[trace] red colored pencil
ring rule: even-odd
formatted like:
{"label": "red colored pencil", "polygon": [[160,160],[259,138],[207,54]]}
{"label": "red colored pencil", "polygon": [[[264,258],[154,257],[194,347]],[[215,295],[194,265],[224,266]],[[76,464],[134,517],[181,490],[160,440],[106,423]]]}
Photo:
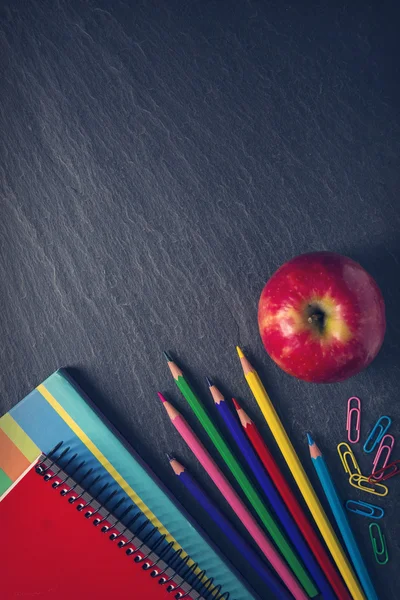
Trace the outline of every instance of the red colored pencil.
{"label": "red colored pencil", "polygon": [[288,484],[255,425],[237,402],[233,400],[236,409],[241,423],[246,434],[264,466],[274,483],[282,498],[315,556],[321,568],[324,572],[333,589],[340,600],[351,600],[349,593],[339,574],[333,566],[325,549],[311,526],[307,517]]}

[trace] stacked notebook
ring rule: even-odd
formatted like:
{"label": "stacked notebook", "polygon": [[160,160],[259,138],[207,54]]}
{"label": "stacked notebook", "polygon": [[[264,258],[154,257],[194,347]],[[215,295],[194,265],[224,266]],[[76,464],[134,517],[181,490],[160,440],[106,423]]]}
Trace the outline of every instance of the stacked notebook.
{"label": "stacked notebook", "polygon": [[186,598],[194,600],[204,600],[213,596],[212,590],[207,591],[205,596],[194,591],[188,577],[186,582],[155,553],[146,545],[146,537],[140,537],[124,525],[71,478],[50,458],[42,457],[38,463],[34,464],[3,497],[0,507],[3,540],[7,541],[7,551],[2,554],[2,572],[8,576],[2,578],[2,598],[9,599],[34,596],[45,599],[95,598],[124,597],[129,593],[132,597],[151,600],[165,600],[173,598]]}
{"label": "stacked notebook", "polygon": [[[14,540],[15,551],[27,551],[26,560],[32,580],[29,589],[19,589],[19,595],[12,595],[12,586],[3,598],[17,598],[29,591],[52,590],[49,597],[63,597],[60,590],[65,588],[65,598],[75,594],[68,576],[69,568],[78,570],[79,581],[92,569],[101,590],[108,584],[114,592],[118,573],[124,583],[141,592],[136,598],[160,599],[171,596],[164,585],[154,584],[162,571],[170,568],[167,579],[175,597],[250,600],[257,598],[232,566],[226,562],[218,551],[133,451],[96,410],[63,370],[52,375],[0,420],[0,521],[6,523],[9,540]],[[72,488],[75,495],[82,494],[80,504],[95,507],[97,518],[116,530],[104,535],[76,508],[70,492],[59,493]],[[48,455],[53,452],[45,465],[54,480],[40,476],[32,466],[41,454]],[[11,544],[6,572],[18,572],[18,561],[14,564]],[[109,538],[113,532],[121,543],[131,539],[129,548],[122,549]],[[139,564],[132,567],[132,560],[125,560],[128,551]],[[75,560],[64,562],[74,547]],[[52,484],[63,481],[61,490]],[[40,544],[27,543],[40,538]],[[40,587],[41,576],[46,587]],[[20,586],[29,581],[27,576]],[[108,565],[106,572],[101,565]],[[91,586],[90,594],[96,594]],[[27,552],[33,547],[35,552]]]}

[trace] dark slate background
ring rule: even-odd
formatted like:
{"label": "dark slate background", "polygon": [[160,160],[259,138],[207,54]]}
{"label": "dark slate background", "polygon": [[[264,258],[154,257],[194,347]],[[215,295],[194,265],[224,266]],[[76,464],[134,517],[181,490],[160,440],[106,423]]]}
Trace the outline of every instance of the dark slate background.
{"label": "dark slate background", "polygon": [[[4,413],[59,366],[68,366],[79,383],[259,590],[264,599],[268,595],[198,510],[172,476],[163,453],[174,452],[220,503],[220,497],[169,423],[154,393],[160,388],[178,405],[202,438],[206,438],[172,383],[160,350],[165,348],[178,358],[209,409],[215,414],[202,377],[213,376],[227,394],[237,394],[270,442],[269,432],[242,378],[234,344],[241,343],[258,368],[310,476],[321,494],[308,458],[305,433],[309,429],[324,450],[343,498],[375,499],[348,486],[334,447],[345,438],[346,399],[353,394],[363,399],[362,439],[381,413],[393,417],[392,433],[399,435],[399,305],[399,182],[399,50],[395,2],[199,1],[42,0],[38,1],[0,1],[0,146],[1,192],[0,247],[0,410]],[[313,250],[333,250],[356,258],[378,279],[387,303],[388,331],[383,349],[371,368],[343,384],[319,386],[299,382],[282,373],[266,356],[257,332],[257,300],[264,283],[279,265],[296,254]],[[378,503],[387,511],[382,523],[391,558],[388,566],[375,566],[368,533],[368,520],[355,516],[351,520],[382,600],[395,599],[400,552],[399,479],[391,482],[389,496]],[[355,449],[365,473],[371,468],[371,459]]]}

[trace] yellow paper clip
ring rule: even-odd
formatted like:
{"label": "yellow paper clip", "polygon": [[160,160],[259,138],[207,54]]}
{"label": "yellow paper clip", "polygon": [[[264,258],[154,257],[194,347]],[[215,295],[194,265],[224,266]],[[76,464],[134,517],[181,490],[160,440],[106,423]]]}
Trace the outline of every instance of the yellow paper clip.
{"label": "yellow paper clip", "polygon": [[352,486],[366,492],[379,496],[386,496],[388,493],[388,487],[382,484],[375,482],[371,482],[368,477],[367,477],[357,473],[351,475],[349,481]]}
{"label": "yellow paper clip", "polygon": [[354,487],[366,492],[379,496],[386,496],[388,493],[388,489],[385,485],[369,481],[368,477],[362,475],[361,471],[354,454],[351,448],[346,442],[342,442],[337,446],[337,450],[346,473],[349,475],[349,483]]}
{"label": "yellow paper clip", "polygon": [[362,477],[361,471],[354,454],[351,448],[346,442],[343,442],[338,444],[337,448],[341,461],[346,473],[349,475],[349,479],[350,477],[356,474]]}

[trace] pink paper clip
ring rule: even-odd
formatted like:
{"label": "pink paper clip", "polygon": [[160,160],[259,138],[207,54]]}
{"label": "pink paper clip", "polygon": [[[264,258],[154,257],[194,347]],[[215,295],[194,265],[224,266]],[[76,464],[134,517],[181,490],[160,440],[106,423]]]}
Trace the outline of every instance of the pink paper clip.
{"label": "pink paper clip", "polygon": [[[348,399],[347,408],[347,417],[346,428],[348,436],[348,441],[353,444],[358,442],[360,438],[360,429],[361,407],[361,400],[357,397],[352,397]],[[352,440],[352,414],[356,412],[355,431],[356,438]],[[351,407],[352,400],[356,402],[356,406]]]}
{"label": "pink paper clip", "polygon": [[391,478],[400,473],[400,460],[396,460],[391,463],[385,467],[380,469],[373,474],[370,475],[368,479],[369,482],[374,482],[378,476],[380,477],[380,481],[385,481]]}
{"label": "pink paper clip", "polygon": [[[384,475],[383,473],[379,474],[378,472],[383,471],[387,465],[395,442],[394,436],[387,434],[382,438],[375,457],[373,463],[372,475],[374,480],[379,481]],[[386,450],[386,456],[384,460],[382,465],[378,468],[379,461],[384,450]],[[390,440],[390,445],[386,444],[384,440]]]}

